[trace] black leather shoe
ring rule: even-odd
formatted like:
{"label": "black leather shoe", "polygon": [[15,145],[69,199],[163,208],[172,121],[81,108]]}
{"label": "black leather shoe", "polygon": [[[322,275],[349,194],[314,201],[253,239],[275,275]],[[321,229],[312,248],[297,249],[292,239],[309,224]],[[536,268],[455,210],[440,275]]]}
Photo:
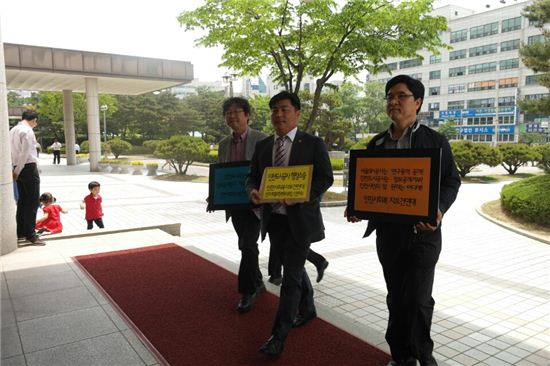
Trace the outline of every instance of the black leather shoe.
{"label": "black leather shoe", "polygon": [[238,313],[244,313],[249,312],[254,302],[256,297],[256,293],[254,293],[252,294],[243,295],[239,301],[237,308]]}
{"label": "black leather shoe", "polygon": [[46,244],[45,242],[40,239],[38,235],[34,235],[30,237],[27,237],[27,241],[29,241],[32,245],[39,246],[45,246]]}
{"label": "black leather shoe", "polygon": [[284,346],[284,341],[280,339],[279,339],[272,335],[264,344],[260,347],[259,352],[264,354],[270,358],[274,359],[279,358],[283,350]]}
{"label": "black leather shoe", "polygon": [[325,269],[328,267],[329,263],[329,262],[325,260],[318,268],[317,266],[317,275],[316,282],[319,283],[323,278]]}
{"label": "black leather shoe", "polygon": [[315,311],[305,315],[299,314],[297,314],[293,321],[292,327],[295,328],[300,327],[304,325],[311,320],[317,317],[317,315]]}
{"label": "black leather shoe", "polygon": [[282,277],[280,277],[270,276],[268,280],[268,282],[269,282],[277,286],[280,286],[282,283]]}

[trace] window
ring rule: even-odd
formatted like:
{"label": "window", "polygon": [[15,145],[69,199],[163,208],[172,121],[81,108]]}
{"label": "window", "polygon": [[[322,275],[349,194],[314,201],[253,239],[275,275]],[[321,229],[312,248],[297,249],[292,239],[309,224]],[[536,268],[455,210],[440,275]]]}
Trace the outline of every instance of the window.
{"label": "window", "polygon": [[518,86],[519,78],[517,77],[510,77],[512,78],[508,78],[500,79],[498,83],[499,84],[499,88],[511,88],[516,87]]}
{"label": "window", "polygon": [[513,59],[503,60],[500,61],[500,70],[504,70],[518,68],[519,66],[519,59],[517,58]]}
{"label": "window", "polygon": [[450,43],[455,43],[467,40],[467,36],[468,32],[467,29],[465,29],[456,31],[450,33]]}
{"label": "window", "polygon": [[467,121],[467,125],[492,125],[493,123],[493,117],[475,117],[473,118],[468,118]]}
{"label": "window", "polygon": [[460,100],[456,101],[449,101],[447,107],[448,110],[459,110],[464,109],[464,102],[463,100]]}
{"label": "window", "polygon": [[430,64],[434,64],[441,63],[442,60],[441,55],[431,55],[430,58]]}
{"label": "window", "polygon": [[440,95],[440,87],[430,87],[429,90],[429,95]]}
{"label": "window", "polygon": [[438,102],[433,102],[428,104],[428,110],[431,111],[438,111],[440,107],[440,103]]}
{"label": "window", "polygon": [[539,84],[539,81],[540,75],[528,75],[530,76],[526,76],[525,80],[525,84],[528,85],[535,85]]}
{"label": "window", "polygon": [[422,78],[422,73],[412,73],[414,74],[409,74],[410,77],[414,79],[420,80],[421,82]]}
{"label": "window", "polygon": [[491,62],[489,63],[485,63],[473,65],[468,66],[468,74],[472,74],[488,72],[496,71],[497,67],[497,63],[495,62]]}
{"label": "window", "polygon": [[474,47],[469,49],[469,57],[473,57],[478,56],[495,53],[498,51],[498,45],[499,44],[495,43],[494,44],[484,45],[485,46]]}
{"label": "window", "polygon": [[470,39],[475,39],[499,33],[498,32],[498,21],[496,22],[470,28]]}
{"label": "window", "polygon": [[502,33],[511,31],[516,30],[521,28],[522,17],[521,16],[517,17],[508,19],[502,21],[502,25],[501,30]]}
{"label": "window", "polygon": [[509,51],[512,50],[519,49],[520,45],[520,39],[515,39],[513,40],[512,40],[501,42],[501,52]]}
{"label": "window", "polygon": [[387,64],[388,68],[393,71],[393,70],[397,70],[397,66],[398,66],[397,62],[393,62],[395,63],[391,63]]}
{"label": "window", "polygon": [[448,86],[448,94],[452,94],[463,93],[466,91],[465,84],[453,84]]}
{"label": "window", "polygon": [[548,97],[550,96],[550,94],[546,93],[541,93],[537,94],[533,94],[525,95],[525,99],[528,100],[537,100]]}
{"label": "window", "polygon": [[414,67],[423,65],[422,64],[422,60],[418,59],[408,59],[410,60],[406,60],[399,62],[399,68],[401,69]]}
{"label": "window", "polygon": [[455,68],[450,68],[449,71],[449,77],[453,77],[466,75],[466,67],[457,67]]}
{"label": "window", "polygon": [[441,75],[441,71],[439,70],[435,70],[437,71],[431,71],[429,74],[429,79],[431,80],[440,79]]}
{"label": "window", "polygon": [[538,43],[544,43],[544,35],[540,34],[542,35],[537,35],[528,37],[528,45],[530,45]]}
{"label": "window", "polygon": [[467,103],[468,108],[491,108],[495,106],[495,98],[486,98],[482,99],[476,99],[468,100]]}
{"label": "window", "polygon": [[511,107],[515,106],[515,97],[513,96],[508,96],[506,97],[499,97],[498,100],[498,106],[501,107]]}
{"label": "window", "polygon": [[514,116],[506,115],[508,116],[499,116],[498,119],[498,123],[501,124],[514,124]]}
{"label": "window", "polygon": [[527,24],[531,27],[533,27],[542,28],[544,23],[537,19],[529,19],[529,24]]}
{"label": "window", "polygon": [[472,82],[468,83],[468,92],[480,91],[487,90],[492,90],[496,89],[496,81],[494,80],[485,80],[487,81]]}
{"label": "window", "polygon": [[453,60],[466,58],[466,49],[461,49],[463,50],[451,51],[449,54],[449,60]]}

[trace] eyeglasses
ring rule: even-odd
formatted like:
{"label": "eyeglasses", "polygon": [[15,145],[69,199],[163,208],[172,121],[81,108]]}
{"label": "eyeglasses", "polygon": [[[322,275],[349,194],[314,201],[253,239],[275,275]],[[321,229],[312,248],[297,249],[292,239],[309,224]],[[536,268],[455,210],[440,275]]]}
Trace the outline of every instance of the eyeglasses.
{"label": "eyeglasses", "polygon": [[238,110],[226,111],[224,115],[225,116],[237,115],[245,111],[241,109]]}
{"label": "eyeglasses", "polygon": [[384,97],[384,100],[388,103],[397,98],[399,102],[402,102],[406,100],[406,98],[410,97],[414,97],[414,95],[412,94],[407,94],[402,93],[395,95],[389,94]]}

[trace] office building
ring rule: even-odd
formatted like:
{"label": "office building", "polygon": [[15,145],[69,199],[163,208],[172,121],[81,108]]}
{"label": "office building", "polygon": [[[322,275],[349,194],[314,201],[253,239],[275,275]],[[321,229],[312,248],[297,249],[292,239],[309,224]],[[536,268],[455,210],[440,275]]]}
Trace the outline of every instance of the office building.
{"label": "office building", "polygon": [[386,60],[392,72],[383,72],[370,78],[384,82],[390,79],[392,75],[407,74],[422,81],[426,88],[426,94],[420,116],[421,122],[436,128],[442,123],[450,120],[458,126],[456,139],[465,139],[482,142],[517,142],[520,131],[548,132],[548,124],[549,116],[525,114],[518,108],[517,101],[523,99],[535,99],[548,95],[548,89],[538,84],[537,75],[523,64],[518,50],[522,44],[531,44],[545,41],[540,28],[521,14],[524,7],[532,2],[526,1],[478,13],[472,10],[452,5],[445,6],[434,10],[432,14],[448,18],[448,31],[441,34],[443,42],[450,45],[452,49],[441,49],[439,54],[433,54],[425,50],[418,52],[424,59],[392,59]]}

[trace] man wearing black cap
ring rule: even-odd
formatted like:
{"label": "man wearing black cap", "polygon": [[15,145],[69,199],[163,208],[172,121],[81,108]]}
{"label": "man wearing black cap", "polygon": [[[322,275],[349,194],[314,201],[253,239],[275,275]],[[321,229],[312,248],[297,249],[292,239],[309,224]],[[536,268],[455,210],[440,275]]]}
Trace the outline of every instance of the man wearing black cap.
{"label": "man wearing black cap", "polygon": [[[417,121],[417,115],[423,102],[425,88],[421,82],[406,75],[398,75],[387,82],[385,89],[386,111],[392,122],[389,129],[377,135],[369,142],[367,149],[441,148],[440,198],[436,226],[422,222],[412,225],[370,220],[364,238],[376,230],[376,241],[378,257],[382,265],[388,293],[387,302],[389,317],[386,339],[389,344],[393,360],[387,366],[415,366],[418,359],[421,366],[433,366],[438,364],[432,354],[434,345],[430,333],[434,304],[432,293],[435,268],[441,249],[441,223],[443,216],[455,200],[460,186],[460,179],[454,161],[449,143],[444,136]],[[349,222],[361,221],[355,217],[348,217]]]}

